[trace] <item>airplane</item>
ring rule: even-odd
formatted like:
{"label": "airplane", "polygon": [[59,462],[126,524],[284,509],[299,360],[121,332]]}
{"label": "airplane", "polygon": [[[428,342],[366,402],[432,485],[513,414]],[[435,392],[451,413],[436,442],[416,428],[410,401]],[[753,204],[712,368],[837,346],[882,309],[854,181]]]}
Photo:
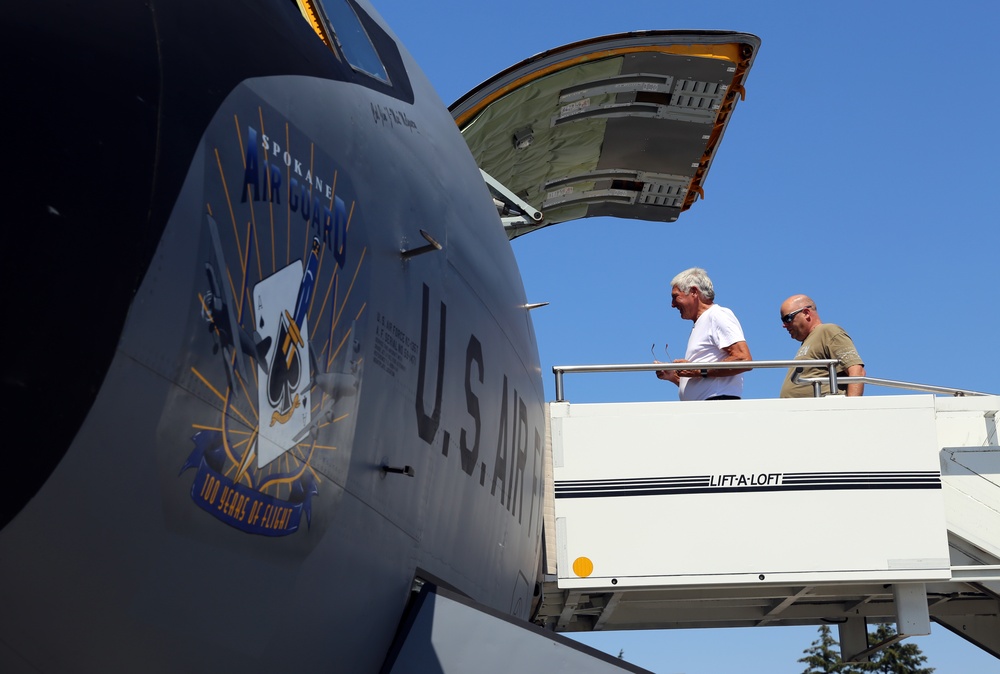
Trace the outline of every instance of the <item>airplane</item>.
{"label": "airplane", "polygon": [[[672,221],[696,201],[760,42],[754,35],[716,31],[650,31],[595,38],[531,57],[447,109],[394,34],[366,0],[151,0],[145,3],[70,2],[45,13],[23,3],[6,8],[3,81],[17,116],[5,143],[17,169],[8,174],[8,232],[2,272],[10,295],[3,419],[15,439],[0,516],[0,671],[9,672],[121,671],[188,672],[304,670],[407,671],[420,649],[420,607],[434,601],[505,626],[495,654],[478,654],[479,671],[507,671],[545,648],[510,648],[524,635],[542,633],[532,622],[540,600],[545,402],[530,308],[509,240],[535,229],[596,213]],[[578,645],[583,671],[642,671]],[[637,160],[636,146],[674,146],[667,165]],[[509,106],[533,92],[548,97],[521,120]],[[556,154],[527,170],[526,154],[545,148]],[[685,90],[701,72],[712,91]],[[574,649],[552,635],[562,659]]]}

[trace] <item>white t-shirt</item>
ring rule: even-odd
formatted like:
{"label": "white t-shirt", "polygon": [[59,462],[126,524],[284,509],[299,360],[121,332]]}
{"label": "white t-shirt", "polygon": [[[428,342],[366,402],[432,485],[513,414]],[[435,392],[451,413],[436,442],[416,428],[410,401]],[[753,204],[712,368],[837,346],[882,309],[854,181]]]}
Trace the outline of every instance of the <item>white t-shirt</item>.
{"label": "white t-shirt", "polygon": [[[732,311],[724,307],[713,304],[695,321],[688,343],[685,359],[693,363],[722,361],[728,354],[722,349],[745,339],[740,323]],[[742,374],[728,377],[693,378],[681,377],[679,385],[679,400],[702,400],[721,395],[742,396],[743,384]]]}

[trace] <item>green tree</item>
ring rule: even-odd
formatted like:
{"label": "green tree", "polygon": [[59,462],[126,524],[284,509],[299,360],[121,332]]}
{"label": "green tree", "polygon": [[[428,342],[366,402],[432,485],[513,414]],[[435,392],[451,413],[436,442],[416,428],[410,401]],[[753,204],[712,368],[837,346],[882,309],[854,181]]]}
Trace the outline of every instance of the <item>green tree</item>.
{"label": "green tree", "polygon": [[805,656],[797,661],[807,664],[807,667],[802,674],[816,674],[845,673],[850,671],[842,661],[836,642],[832,636],[829,626],[821,625],[819,629],[819,638],[812,642],[811,646],[804,651]]}
{"label": "green tree", "polygon": [[[930,674],[934,671],[934,667],[923,667],[928,658],[922,654],[919,647],[914,643],[903,641],[898,641],[872,655],[871,662],[854,665],[856,672],[876,672],[882,674]],[[896,636],[896,630],[889,624],[878,624],[875,631],[868,634],[869,643],[873,645],[879,643]]]}

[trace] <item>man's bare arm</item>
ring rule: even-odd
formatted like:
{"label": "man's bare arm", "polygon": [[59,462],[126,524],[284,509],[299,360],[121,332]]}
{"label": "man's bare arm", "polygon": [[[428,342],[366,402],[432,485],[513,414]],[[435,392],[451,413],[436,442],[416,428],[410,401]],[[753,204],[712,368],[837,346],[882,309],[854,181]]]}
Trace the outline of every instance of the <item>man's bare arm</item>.
{"label": "man's bare arm", "polygon": [[[850,383],[847,385],[846,396],[863,396],[864,385],[863,383]],[[867,375],[863,364],[858,365],[850,366],[847,370],[847,376],[855,377],[863,377]]]}
{"label": "man's bare arm", "polygon": [[[721,349],[727,354],[720,362],[748,361],[752,359],[747,343],[743,340]],[[707,377],[729,377],[749,371],[749,367],[739,369],[706,369]],[[703,377],[701,369],[680,370],[676,373],[682,377]],[[674,362],[687,362],[679,359]]]}
{"label": "man's bare arm", "polygon": [[[750,361],[752,358],[746,341],[740,341],[722,349],[727,355],[722,362],[739,361]],[[710,371],[710,376],[725,377],[737,375],[750,370],[749,368],[743,368],[739,369],[731,369]]]}

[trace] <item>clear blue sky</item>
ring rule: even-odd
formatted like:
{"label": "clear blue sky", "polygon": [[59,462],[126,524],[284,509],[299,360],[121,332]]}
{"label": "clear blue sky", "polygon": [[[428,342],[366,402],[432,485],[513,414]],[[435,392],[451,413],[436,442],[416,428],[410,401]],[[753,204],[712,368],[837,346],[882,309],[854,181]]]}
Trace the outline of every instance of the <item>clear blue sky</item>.
{"label": "clear blue sky", "polygon": [[[1000,94],[995,76],[1000,6],[983,0],[842,2],[615,2],[531,0],[478,3],[375,0],[375,6],[421,65],[446,105],[497,72],[534,54],[573,41],[616,32],[651,29],[725,29],[757,34],[763,43],[747,82],[747,99],[737,107],[704,186],[706,196],[672,224],[597,219],[561,224],[514,241],[529,301],[552,303],[534,311],[547,398],[555,398],[551,366],[561,364],[649,362],[651,342],[669,343],[671,357],[682,357],[690,327],[669,305],[669,279],[690,265],[706,267],[716,285],[717,302],[737,312],[755,359],[791,359],[797,346],[779,325],[778,306],[787,295],[802,292],[815,298],[824,321],[844,325],[856,342],[871,376],[1000,393],[1000,215],[997,208]],[[794,674],[804,668],[797,660],[817,634],[811,627],[594,634],[583,641],[661,674]],[[569,376],[566,394],[574,402],[676,399],[676,388],[647,374]],[[935,625],[931,636],[916,640],[938,674],[1000,673],[1000,662]],[[782,375],[778,370],[746,375],[746,397],[775,397]]]}

